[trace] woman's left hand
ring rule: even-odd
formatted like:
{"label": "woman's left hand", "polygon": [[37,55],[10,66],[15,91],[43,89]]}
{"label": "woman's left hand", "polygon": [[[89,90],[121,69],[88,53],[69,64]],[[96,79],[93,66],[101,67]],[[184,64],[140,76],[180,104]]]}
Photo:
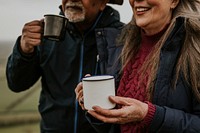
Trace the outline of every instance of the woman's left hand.
{"label": "woman's left hand", "polygon": [[123,124],[131,122],[138,122],[142,120],[143,120],[146,115],[148,111],[148,105],[145,103],[138,100],[132,98],[128,98],[116,96],[110,96],[109,99],[111,102],[115,103],[120,106],[122,107],[118,109],[104,109],[98,106],[94,106],[93,109],[94,110],[89,110],[88,113],[92,115],[94,117],[106,123],[110,123]]}

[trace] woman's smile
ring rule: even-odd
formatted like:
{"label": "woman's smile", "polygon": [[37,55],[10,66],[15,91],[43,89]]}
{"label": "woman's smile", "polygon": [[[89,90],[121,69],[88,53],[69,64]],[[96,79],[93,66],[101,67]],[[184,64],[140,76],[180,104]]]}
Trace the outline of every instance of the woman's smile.
{"label": "woman's smile", "polygon": [[151,9],[147,7],[136,7],[135,9],[136,15],[141,15],[145,13]]}

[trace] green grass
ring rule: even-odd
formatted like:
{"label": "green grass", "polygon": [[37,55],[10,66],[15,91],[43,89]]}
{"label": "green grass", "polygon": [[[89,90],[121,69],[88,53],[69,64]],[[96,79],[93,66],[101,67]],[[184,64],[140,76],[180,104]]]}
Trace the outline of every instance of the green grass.
{"label": "green grass", "polygon": [[8,127],[0,128],[0,133],[40,133],[39,126],[39,124],[38,123],[34,123],[32,124],[27,124],[18,126],[14,126]]}

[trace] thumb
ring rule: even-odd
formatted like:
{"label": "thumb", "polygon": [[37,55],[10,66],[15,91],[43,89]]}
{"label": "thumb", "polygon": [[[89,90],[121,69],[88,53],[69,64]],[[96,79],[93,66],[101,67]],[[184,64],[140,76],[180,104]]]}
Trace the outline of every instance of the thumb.
{"label": "thumb", "polygon": [[87,77],[91,76],[91,74],[86,74],[85,77]]}
{"label": "thumb", "polygon": [[133,99],[132,98],[128,98],[117,96],[109,96],[109,100],[112,102],[117,104],[120,105],[126,106],[131,105],[131,104],[133,101]]}

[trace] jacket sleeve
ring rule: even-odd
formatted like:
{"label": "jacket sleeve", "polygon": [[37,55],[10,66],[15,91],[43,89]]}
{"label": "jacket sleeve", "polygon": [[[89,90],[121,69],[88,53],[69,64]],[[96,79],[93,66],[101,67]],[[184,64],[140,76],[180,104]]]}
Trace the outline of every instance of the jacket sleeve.
{"label": "jacket sleeve", "polygon": [[156,106],[156,112],[153,120],[150,127],[150,132],[155,133],[155,132],[162,133],[195,133],[200,132],[200,103],[199,103],[195,100],[194,99],[193,106],[190,107],[193,108],[193,113],[187,113],[182,110],[172,109],[174,108]]}
{"label": "jacket sleeve", "polygon": [[102,122],[99,120],[98,120],[90,115],[90,114],[86,112],[85,115],[86,113],[86,117],[88,121],[91,125],[96,131],[98,133],[120,133],[120,126],[117,124],[111,124]]}
{"label": "jacket sleeve", "polygon": [[34,54],[33,54],[30,56],[26,56],[20,52],[19,46],[20,44],[20,37],[19,37],[16,42],[14,46],[12,54],[9,56],[6,69],[6,74],[8,85],[11,90],[15,92],[18,92],[23,91],[30,88],[39,78],[40,77],[40,73],[39,62],[36,49],[35,50]]}

